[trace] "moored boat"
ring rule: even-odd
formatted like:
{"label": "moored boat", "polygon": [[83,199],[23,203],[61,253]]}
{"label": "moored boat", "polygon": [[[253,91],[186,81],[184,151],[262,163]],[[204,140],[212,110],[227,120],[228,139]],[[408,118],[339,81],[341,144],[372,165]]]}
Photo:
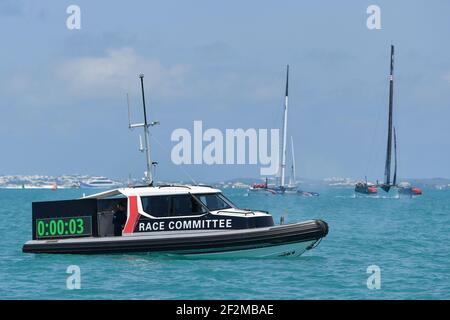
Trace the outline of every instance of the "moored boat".
{"label": "moored boat", "polygon": [[111,180],[105,177],[95,177],[85,181],[80,181],[80,188],[97,189],[108,189],[118,187],[122,184],[121,183],[114,181]]}

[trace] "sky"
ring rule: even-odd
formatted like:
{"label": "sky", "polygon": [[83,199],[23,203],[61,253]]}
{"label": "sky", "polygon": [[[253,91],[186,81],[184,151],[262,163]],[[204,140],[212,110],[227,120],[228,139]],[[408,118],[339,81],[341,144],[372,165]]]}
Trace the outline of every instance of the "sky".
{"label": "sky", "polygon": [[[126,93],[130,95],[133,120],[142,121],[142,109],[138,74],[144,73],[146,96],[150,120],[162,123],[152,129],[152,158],[158,162],[157,178],[163,180],[186,180],[189,176],[199,181],[217,181],[239,177],[259,177],[260,165],[174,165],[169,155],[175,144],[169,137],[176,128],[192,130],[194,120],[201,120],[205,129],[280,128],[282,121],[286,64],[290,64],[288,136],[293,136],[298,176],[316,179],[335,176],[381,179],[383,175],[387,126],[389,56],[390,43],[396,47],[395,66],[394,119],[398,137],[398,175],[404,178],[450,177],[450,2],[446,1],[248,1],[81,1],[49,1],[0,0],[0,174],[35,174],[58,175],[66,173],[101,175],[117,178],[140,177],[144,169],[144,157],[139,151],[139,130],[130,131],[128,127]],[[68,6],[75,4],[81,8],[81,29],[69,30],[66,25]],[[367,7],[374,4],[380,7],[381,29],[370,30],[367,26]]]}

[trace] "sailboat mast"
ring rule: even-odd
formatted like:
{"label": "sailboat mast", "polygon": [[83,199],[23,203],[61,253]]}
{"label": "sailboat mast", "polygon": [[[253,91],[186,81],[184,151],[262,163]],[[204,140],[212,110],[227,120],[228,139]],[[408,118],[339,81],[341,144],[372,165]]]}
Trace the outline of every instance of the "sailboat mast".
{"label": "sailboat mast", "polygon": [[145,101],[144,86],[143,82],[144,74],[140,74],[139,76],[141,83],[142,98],[144,115],[144,150],[146,157],[146,165],[145,180],[148,185],[152,185],[153,181],[152,173],[151,168],[151,164],[152,164],[150,152],[149,141],[149,125],[147,121],[147,117],[146,106]]}
{"label": "sailboat mast", "polygon": [[296,172],[295,161],[294,146],[293,142],[293,138],[291,135],[291,153],[292,157],[291,174],[291,182],[290,184],[294,185],[296,182]]}
{"label": "sailboat mast", "polygon": [[397,176],[397,139],[395,126],[393,127],[394,139],[394,160],[395,158],[394,165],[394,173],[392,185],[395,186],[396,186]]}
{"label": "sailboat mast", "polygon": [[390,176],[391,174],[391,164],[392,142],[393,120],[393,91],[394,79],[393,75],[394,67],[394,47],[392,44],[391,47],[390,72],[389,80],[390,84],[389,91],[389,107],[388,130],[387,146],[386,159],[385,167],[384,182],[384,189],[387,193],[391,186]]}
{"label": "sailboat mast", "polygon": [[286,83],[285,100],[284,108],[283,129],[283,139],[282,144],[281,165],[281,186],[285,187],[285,179],[286,157],[286,152],[287,126],[288,104],[288,91],[289,69],[289,65],[287,65]]}

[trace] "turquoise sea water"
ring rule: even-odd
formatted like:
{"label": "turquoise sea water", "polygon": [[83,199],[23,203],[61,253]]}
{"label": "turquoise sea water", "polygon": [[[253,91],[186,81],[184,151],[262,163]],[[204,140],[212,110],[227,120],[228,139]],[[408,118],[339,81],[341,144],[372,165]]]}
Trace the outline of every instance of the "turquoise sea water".
{"label": "turquoise sea water", "polygon": [[[293,196],[277,196],[247,195],[245,190],[224,191],[240,207],[269,210],[277,222],[282,214],[288,223],[320,217],[329,223],[330,233],[316,249],[307,252],[299,258],[247,259],[228,260],[222,259],[191,259],[143,254],[84,256],[72,255],[43,255],[23,254],[21,250],[22,244],[31,238],[31,201],[81,197],[83,190],[0,190],[0,297],[4,299],[450,299],[450,191],[425,189],[423,196],[415,198],[397,197],[393,194],[389,197],[355,198],[352,189],[334,189],[316,190],[322,193],[320,197],[308,198]],[[68,265],[78,265],[81,270],[81,290],[70,290],[66,289],[67,269]],[[367,268],[370,264],[381,267],[381,289],[372,290],[367,289]]]}

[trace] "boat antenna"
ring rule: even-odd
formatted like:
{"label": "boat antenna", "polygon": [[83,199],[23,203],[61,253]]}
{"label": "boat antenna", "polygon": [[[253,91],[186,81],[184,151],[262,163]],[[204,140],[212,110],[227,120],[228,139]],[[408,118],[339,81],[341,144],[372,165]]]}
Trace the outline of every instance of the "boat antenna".
{"label": "boat antenna", "polygon": [[153,177],[155,180],[156,176],[156,171],[158,163],[157,161],[153,161],[152,163],[153,169]]}
{"label": "boat antenna", "polygon": [[131,121],[131,114],[130,110],[129,97],[127,93],[128,110],[129,124],[129,129],[140,127],[144,127],[144,145],[142,145],[142,139],[140,136],[140,150],[145,153],[146,159],[146,170],[144,173],[144,180],[147,185],[152,186],[153,182],[152,168],[153,162],[151,161],[151,157],[149,141],[149,127],[159,124],[158,120],[148,123],[147,118],[147,113],[145,101],[145,96],[143,78],[144,80],[144,73],[139,75],[141,86],[142,98],[144,117],[144,122],[140,123],[132,124]]}

